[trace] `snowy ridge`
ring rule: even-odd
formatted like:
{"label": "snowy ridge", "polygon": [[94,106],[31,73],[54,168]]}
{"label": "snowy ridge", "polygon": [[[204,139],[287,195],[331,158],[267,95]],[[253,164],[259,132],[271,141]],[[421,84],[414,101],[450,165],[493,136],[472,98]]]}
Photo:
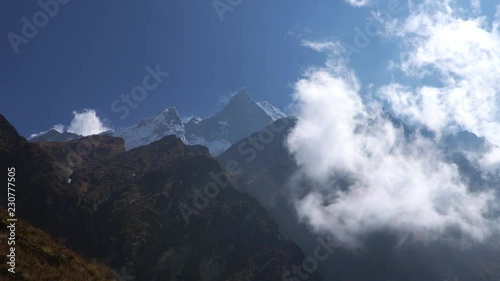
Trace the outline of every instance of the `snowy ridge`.
{"label": "snowy ridge", "polygon": [[[246,88],[232,98],[226,106],[214,115],[204,119],[197,117],[192,118],[185,124],[174,106],[160,111],[157,115],[144,119],[134,126],[109,130],[101,134],[124,138],[125,148],[128,150],[154,142],[168,135],[175,135],[187,145],[202,145],[207,147],[212,156],[218,156],[237,141],[263,128],[286,115],[268,102],[255,102],[249,95]],[[36,141],[65,141],[67,137],[74,139],[79,137],[78,135],[72,136],[66,136],[66,132],[61,133],[52,131],[36,136]]]}
{"label": "snowy ridge", "polygon": [[282,118],[286,117],[286,114],[285,114],[279,109],[275,107],[268,102],[266,101],[262,101],[264,102],[257,102],[257,105],[261,108],[275,121]]}
{"label": "snowy ridge", "polygon": [[162,111],[157,115],[153,117],[144,119],[135,126],[113,130],[105,132],[104,134],[118,137],[122,137],[125,141],[125,148],[128,150],[140,146],[145,145],[158,140],[168,135],[177,135],[182,141],[186,142],[184,135],[184,126],[177,111],[172,107],[171,107]]}
{"label": "snowy ridge", "polygon": [[209,150],[210,154],[214,156],[217,156],[221,154],[231,146],[231,143],[223,139],[212,141],[207,141],[202,137],[198,137],[194,135],[189,136],[189,141],[185,142],[186,144],[206,146]]}

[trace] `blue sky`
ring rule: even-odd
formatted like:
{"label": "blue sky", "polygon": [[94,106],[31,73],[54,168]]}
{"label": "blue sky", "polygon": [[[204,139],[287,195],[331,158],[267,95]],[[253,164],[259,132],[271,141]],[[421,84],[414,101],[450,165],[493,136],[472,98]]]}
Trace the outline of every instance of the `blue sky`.
{"label": "blue sky", "polygon": [[[324,64],[325,56],[302,46],[303,41],[336,40],[352,44],[356,34],[354,27],[364,27],[372,11],[387,10],[387,1],[378,1],[367,7],[355,7],[343,1],[300,1],[296,0],[258,1],[245,0],[223,14],[223,21],[210,1],[170,1],[148,0],[139,2],[107,1],[73,1],[59,6],[59,10],[38,33],[25,44],[19,44],[17,55],[9,40],[8,33],[22,34],[23,16],[31,20],[41,8],[35,1],[3,1],[0,5],[0,34],[4,34],[0,42],[0,91],[2,95],[0,110],[16,127],[21,134],[25,136],[51,128],[55,124],[69,125],[73,117],[72,112],[88,108],[96,110],[98,116],[109,121],[112,127],[121,127],[135,124],[141,119],[155,114],[173,104],[183,116],[209,116],[215,112],[220,99],[246,86],[256,100],[267,100],[283,110],[291,103],[292,86],[309,66]],[[373,37],[367,47],[351,57],[351,64],[364,84],[389,82],[393,77],[387,70],[387,59],[394,55],[395,44],[392,40]],[[146,66],[157,66],[170,74],[123,120],[111,108],[112,102],[141,83],[147,73]],[[401,12],[396,16],[404,16],[407,12],[407,4],[401,0]]]}
{"label": "blue sky", "polygon": [[[341,1],[244,1],[231,11],[225,12],[222,22],[211,1],[162,1],[150,0],[138,2],[108,1],[72,1],[59,7],[58,13],[26,44],[19,44],[19,53],[15,53],[6,34],[11,32],[21,35],[22,17],[30,19],[42,8],[34,1],[3,1],[0,5],[0,32],[3,36],[0,45],[1,60],[0,87],[3,96],[0,110],[24,136],[41,131],[60,123],[68,125],[72,118],[72,110],[81,111],[86,108],[95,109],[100,117],[109,119],[114,127],[131,125],[143,118],[154,114],[170,105],[175,105],[182,115],[208,116],[216,110],[220,98],[246,86],[256,100],[267,100],[283,109],[290,103],[291,86],[307,66],[323,63],[323,56],[300,45],[301,40],[331,37],[352,40],[354,26],[362,24],[370,10],[355,8]],[[139,84],[146,73],[145,67],[158,65],[171,74],[153,91],[122,121],[110,108],[111,103],[123,93],[129,93],[133,87]]]}

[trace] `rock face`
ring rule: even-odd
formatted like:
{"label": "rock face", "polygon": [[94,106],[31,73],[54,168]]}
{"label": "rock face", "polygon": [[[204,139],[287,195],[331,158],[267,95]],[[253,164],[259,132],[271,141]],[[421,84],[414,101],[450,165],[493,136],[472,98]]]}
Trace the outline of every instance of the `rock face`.
{"label": "rock face", "polygon": [[[381,231],[367,235],[364,241],[364,248],[351,251],[338,246],[325,261],[319,263],[319,271],[326,280],[353,281],[378,280],[408,280],[415,281],[428,280],[432,281],[455,280],[500,280],[500,249],[489,244],[475,245],[469,248],[445,241],[426,243],[410,238],[403,243],[394,234]],[[288,133],[293,129],[296,121],[292,118],[284,118],[236,143],[216,158],[223,167],[238,166],[237,181],[241,183],[238,188],[255,198],[269,213],[276,222],[282,234],[298,244],[304,251],[307,256],[314,256],[314,251],[318,245],[316,241],[319,234],[313,233],[307,225],[299,223],[292,198],[298,196],[308,189],[311,183],[304,180],[296,190],[289,187],[288,182],[295,174],[298,168],[284,144]],[[467,133],[460,133],[445,139],[449,143],[450,161],[457,165],[462,176],[475,180],[478,172],[463,158],[457,157],[457,148],[464,147],[469,151],[482,148],[487,141]],[[391,119],[395,127],[400,128],[409,136],[414,133],[400,121]],[[499,188],[500,179],[490,185]],[[334,188],[348,188],[347,183],[345,187],[331,187]]]}
{"label": "rock face", "polygon": [[[123,139],[106,136],[94,136],[64,143],[50,142],[34,144],[28,142],[17,134],[16,130],[0,114],[0,167],[15,166],[18,172],[19,184],[16,196],[19,207],[18,215],[51,234],[71,248],[86,256],[100,260],[130,280],[282,280],[295,265],[304,263],[305,257],[299,247],[283,238],[263,208],[251,197],[236,190],[216,160],[211,157],[207,149],[201,146],[187,146],[176,136],[168,136],[148,145],[125,151]],[[310,280],[320,280],[319,275],[309,274]],[[6,204],[5,197],[1,197],[0,202]]]}
{"label": "rock face", "polygon": [[[219,155],[234,143],[254,132],[260,130],[274,121],[285,116],[281,111],[267,102],[255,102],[250,96],[246,88],[230,99],[227,105],[220,111],[213,116],[205,119],[194,117],[186,123],[182,122],[180,115],[174,107],[170,107],[149,118],[145,119],[132,127],[115,129],[102,134],[123,138],[125,142],[125,148],[130,149],[146,145],[169,135],[175,135],[186,144],[207,146],[213,156]],[[77,139],[82,136],[65,132],[61,134],[53,129],[48,132],[29,139],[33,142],[52,141],[65,141]]]}

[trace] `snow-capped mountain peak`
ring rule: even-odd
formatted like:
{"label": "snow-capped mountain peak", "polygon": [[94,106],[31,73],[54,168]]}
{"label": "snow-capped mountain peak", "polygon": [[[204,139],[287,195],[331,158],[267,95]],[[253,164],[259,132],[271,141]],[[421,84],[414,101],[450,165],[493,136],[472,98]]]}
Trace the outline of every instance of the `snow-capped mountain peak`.
{"label": "snow-capped mountain peak", "polygon": [[[220,154],[236,142],[252,133],[260,130],[276,120],[286,116],[285,114],[278,109],[267,102],[257,102],[252,99],[247,89],[245,88],[230,99],[228,103],[223,109],[212,116],[204,119],[197,117],[193,117],[186,123],[183,122],[181,116],[173,106],[166,108],[154,116],[144,119],[134,126],[116,129],[105,132],[103,134],[124,138],[126,149],[131,149],[136,147],[145,145],[158,140],[168,135],[174,134],[187,144],[195,144],[207,146],[211,154],[215,156]],[[37,141],[44,141],[44,136],[37,136]]]}
{"label": "snow-capped mountain peak", "polygon": [[175,108],[175,107],[172,106],[168,108],[163,110],[157,115],[160,116],[161,116],[166,123],[170,125],[182,125],[182,122],[180,114],[179,114]]}
{"label": "snow-capped mountain peak", "polygon": [[134,126],[112,130],[103,133],[109,135],[124,138],[126,149],[130,149],[148,144],[169,135],[175,134],[185,142],[184,133],[184,125],[179,114],[174,107],[170,107],[161,111],[156,115],[152,117],[144,119]]}

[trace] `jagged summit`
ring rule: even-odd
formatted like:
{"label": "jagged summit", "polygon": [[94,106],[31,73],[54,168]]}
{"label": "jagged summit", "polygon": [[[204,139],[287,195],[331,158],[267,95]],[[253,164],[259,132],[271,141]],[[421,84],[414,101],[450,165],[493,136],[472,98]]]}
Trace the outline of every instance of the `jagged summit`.
{"label": "jagged summit", "polygon": [[124,138],[127,149],[145,145],[157,140],[167,135],[173,134],[180,138],[185,144],[194,144],[207,146],[212,155],[218,155],[227,149],[231,144],[252,133],[261,129],[276,120],[287,116],[278,109],[267,102],[257,102],[252,99],[247,88],[243,88],[229,100],[228,104],[220,111],[208,118],[193,117],[187,123],[183,123],[180,115],[177,111],[175,107],[171,106],[161,111],[155,116],[144,119],[135,126],[127,128],[113,130],[105,134],[107,134]]}
{"label": "jagged summit", "polygon": [[251,98],[247,90],[243,89],[239,93],[232,97],[225,107],[214,115],[201,121],[195,125],[189,126],[189,130],[188,141],[190,134],[194,135],[198,138],[202,138],[206,142],[213,142],[219,140],[223,140],[228,143],[231,144],[268,125],[275,120],[272,115],[265,110],[255,101]]}
{"label": "jagged summit", "polygon": [[226,106],[222,111],[227,108],[235,107],[239,109],[243,107],[254,107],[258,106],[269,116],[275,121],[286,116],[281,110],[275,107],[267,101],[257,102],[251,97],[247,88],[244,88],[231,98]]}
{"label": "jagged summit", "polygon": [[233,102],[249,101],[253,101],[253,99],[251,97],[247,88],[244,88],[241,90],[236,94],[229,100],[229,103]]}
{"label": "jagged summit", "polygon": [[170,106],[172,107],[169,107],[160,112],[161,115],[164,121],[172,125],[182,125],[182,122],[180,114],[178,112],[174,106]]}

